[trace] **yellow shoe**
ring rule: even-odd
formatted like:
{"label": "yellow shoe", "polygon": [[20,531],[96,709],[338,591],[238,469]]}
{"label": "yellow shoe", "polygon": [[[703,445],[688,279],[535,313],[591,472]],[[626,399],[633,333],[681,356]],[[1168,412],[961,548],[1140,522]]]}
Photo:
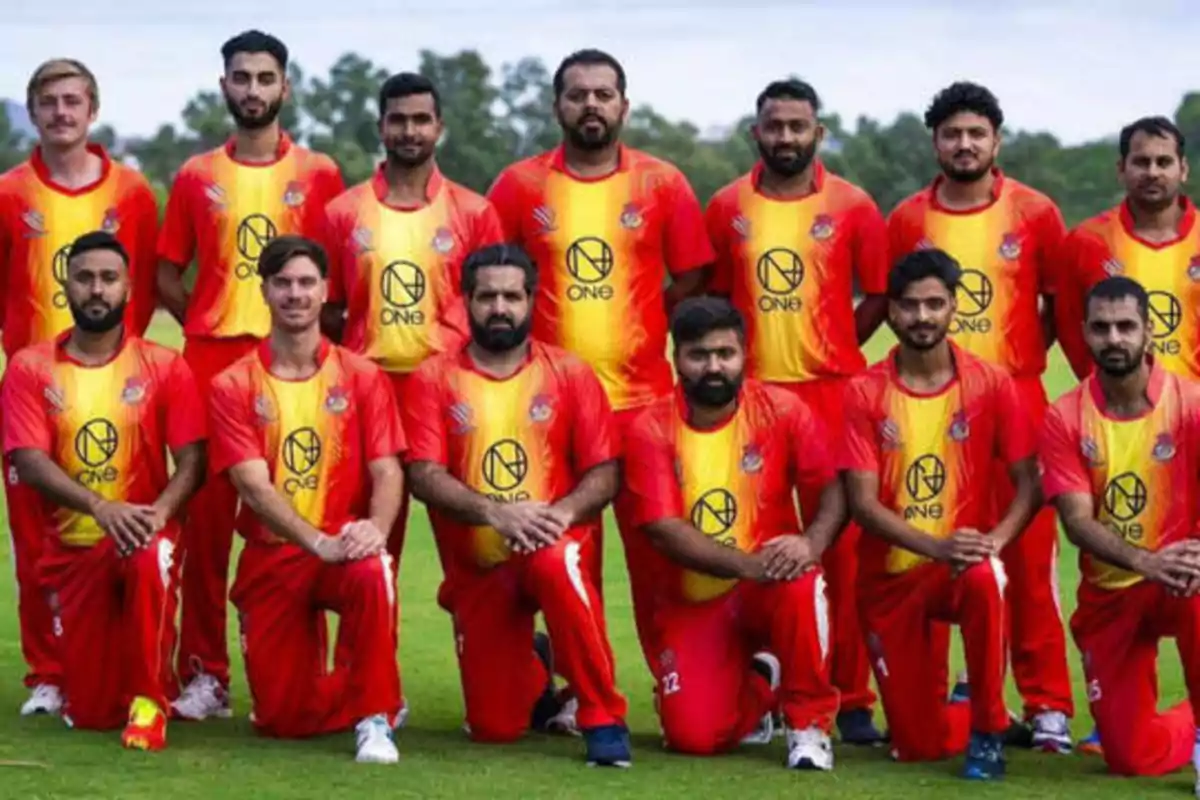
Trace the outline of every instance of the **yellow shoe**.
{"label": "yellow shoe", "polygon": [[122,735],[122,744],[125,748],[152,751],[163,750],[166,745],[166,730],[167,720],[166,715],[156,703],[148,698],[139,696],[131,703],[128,723]]}

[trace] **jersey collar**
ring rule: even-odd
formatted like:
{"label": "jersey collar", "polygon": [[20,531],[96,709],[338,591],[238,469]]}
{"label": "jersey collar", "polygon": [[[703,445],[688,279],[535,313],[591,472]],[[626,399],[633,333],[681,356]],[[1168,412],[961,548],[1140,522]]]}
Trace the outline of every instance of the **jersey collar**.
{"label": "jersey collar", "polygon": [[291,151],[294,143],[286,131],[281,130],[274,160],[267,162],[250,162],[238,159],[236,155],[236,137],[232,136],[226,141],[222,148],[229,159],[242,166],[255,167],[269,167],[275,165]]}
{"label": "jersey collar", "polygon": [[723,429],[739,416],[746,394],[747,386],[752,380],[748,378],[744,378],[736,398],[737,404],[733,413],[713,426],[704,427],[693,424],[691,420],[692,410],[683,388],[682,383],[678,383],[675,389],[675,403],[677,414],[681,422],[692,430],[703,433],[712,433]]}
{"label": "jersey collar", "polygon": [[1119,216],[1122,227],[1129,236],[1141,244],[1154,249],[1161,249],[1176,244],[1191,233],[1196,221],[1196,207],[1187,196],[1181,195],[1178,200],[1179,205],[1183,213],[1176,227],[1177,237],[1164,242],[1149,242],[1135,232],[1135,222],[1127,199],[1122,202],[1119,207]]}
{"label": "jersey collar", "polygon": [[105,181],[108,177],[112,169],[112,159],[104,147],[97,143],[89,142],[86,146],[88,152],[99,157],[101,161],[101,172],[97,180],[87,185],[73,189],[65,187],[53,180],[42,154],[42,149],[40,145],[35,146],[29,158],[30,163],[39,180],[57,192],[69,196],[77,196],[87,193]]}
{"label": "jersey collar", "polygon": [[954,371],[953,377],[943,387],[931,392],[918,392],[904,383],[899,374],[897,363],[897,356],[901,345],[894,346],[887,357],[887,373],[890,381],[898,391],[915,398],[928,398],[939,397],[956,385],[961,378],[964,365],[964,354],[960,347],[952,340],[947,337],[946,341],[950,349],[951,359]]}
{"label": "jersey collar", "polygon": [[124,350],[129,339],[128,330],[123,324],[121,330],[121,337],[116,348],[106,360],[97,364],[83,362],[74,357],[66,347],[74,328],[69,328],[57,336],[54,341],[56,360],[64,361],[85,368],[96,368],[105,366],[112,363]]}
{"label": "jersey collar", "polygon": [[938,199],[938,190],[947,179],[944,174],[937,175],[928,187],[929,204],[935,209],[943,213],[954,215],[961,215],[977,213],[991,207],[1000,198],[1003,191],[1006,178],[1002,171],[997,167],[992,167],[991,172],[994,179],[991,191],[991,200],[983,206],[963,210],[946,208]]}
{"label": "jersey collar", "polygon": [[568,176],[575,180],[583,182],[592,182],[604,180],[614,174],[628,171],[630,164],[628,148],[624,144],[618,145],[618,163],[615,171],[606,175],[588,178],[582,177],[571,171],[565,161],[565,147],[561,144],[551,151],[550,160],[551,168]]}
{"label": "jersey collar", "polygon": [[[271,368],[274,362],[274,356],[271,346],[270,337],[262,340],[258,347],[258,353],[260,361],[269,374],[278,380],[285,380],[271,373]],[[319,343],[316,358],[318,372],[323,367],[332,350],[332,344],[326,337],[322,336]]]}
{"label": "jersey collar", "polygon": [[[1150,375],[1145,391],[1152,410],[1157,407],[1163,390],[1166,378],[1166,372],[1154,357],[1147,355],[1147,361],[1150,366]],[[1088,390],[1097,409],[1107,417],[1109,407],[1098,377],[1094,370],[1090,377]]]}
{"label": "jersey collar", "polygon": [[425,188],[425,203],[421,205],[397,205],[386,202],[390,187],[387,182],[385,171],[387,162],[381,162],[371,179],[371,186],[377,201],[389,208],[400,211],[413,211],[433,202],[441,191],[445,181],[443,176],[435,162]]}
{"label": "jersey collar", "polygon": [[469,351],[470,339],[459,349],[458,361],[460,367],[487,380],[498,383],[507,381],[521,374],[534,359],[536,355],[535,351],[540,349],[538,342],[529,339],[529,345],[526,351],[526,358],[511,375],[502,378],[484,371],[477,366]]}

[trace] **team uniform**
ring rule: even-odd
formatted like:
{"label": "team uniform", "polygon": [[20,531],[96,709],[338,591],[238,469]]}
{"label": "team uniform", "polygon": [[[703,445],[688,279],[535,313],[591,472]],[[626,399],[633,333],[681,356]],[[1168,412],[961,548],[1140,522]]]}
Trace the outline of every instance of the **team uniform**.
{"label": "team uniform", "polygon": [[[890,250],[893,259],[927,246],[945,250],[963,266],[962,284],[957,295],[958,311],[950,326],[950,337],[964,350],[1010,373],[1026,413],[1032,417],[1035,431],[1041,423],[1048,402],[1041,378],[1046,366],[1046,348],[1038,308],[1039,294],[1057,294],[1057,256],[1065,232],[1061,215],[1050,199],[996,170],[992,201],[985,208],[964,212],[944,208],[936,198],[941,179],[899,204],[889,218]],[[1041,509],[1027,528],[1002,554],[1009,578],[1008,606],[1013,674],[1024,701],[1027,718],[1046,711],[1074,714],[1057,586],[1056,561],[1058,533],[1052,508]],[[998,514],[1010,504],[1015,494],[1004,463],[996,462],[994,473]]]}
{"label": "team uniform", "polygon": [[[392,557],[386,554],[331,565],[271,532],[244,504],[238,516],[238,531],[246,538],[231,595],[238,612],[254,724],[259,733],[279,737],[304,737],[338,731],[379,713],[394,719],[401,709],[400,680],[395,658],[397,608]],[[271,350],[266,342],[213,380],[211,404],[211,469],[219,475],[246,461],[265,460],[275,487],[299,516],[328,536],[337,536],[346,523],[368,517],[371,486],[369,462],[402,454],[406,444],[391,388],[385,376],[371,362],[322,340],[316,374],[305,380],[285,380],[271,375]],[[328,671],[324,610],[339,614],[337,664]]]}
{"label": "team uniform", "polygon": [[[189,301],[184,327],[186,357],[205,399],[215,376],[252,350],[269,331],[270,321],[256,265],[262,249],[275,235],[298,234],[318,239],[323,229],[325,205],[344,189],[338,168],[330,158],[295,145],[284,134],[275,160],[266,164],[236,160],[233,142],[188,160],[175,178],[158,243],[158,257],[184,269],[195,259],[197,263],[195,287]],[[229,662],[226,641],[226,591],[237,498],[227,479],[212,475],[188,506],[183,543],[188,562],[182,576],[182,619],[179,673],[186,682],[203,673],[228,686]]]}
{"label": "team uniform", "polygon": [[[155,307],[155,240],[158,222],[156,202],[148,182],[140,173],[113,160],[100,145],[90,144],[87,149],[102,160],[101,176],[94,184],[71,190],[54,182],[37,146],[27,161],[0,176],[0,274],[7,292],[0,313],[3,323],[3,349],[8,360],[26,346],[50,341],[74,324],[66,297],[67,255],[71,244],[82,234],[103,229],[118,237],[130,257],[129,274],[132,290],[125,317],[126,329],[138,336],[146,330]],[[38,585],[36,568],[41,552],[46,521],[40,516],[40,495],[17,481],[15,470],[6,458],[4,465],[6,497],[19,593],[18,603],[22,651],[29,670],[25,678],[26,686],[59,684],[60,669],[54,650],[51,616]]]}
{"label": "team uniform", "polygon": [[[623,441],[638,411],[671,391],[674,377],[666,355],[668,326],[664,294],[665,275],[679,276],[712,263],[714,254],[705,232],[703,210],[679,169],[640,151],[622,145],[616,171],[602,178],[582,179],[568,172],[562,147],[509,166],[498,178],[488,194],[501,219],[507,239],[522,244],[539,268],[539,287],[533,307],[533,337],[578,355],[596,371],[615,413],[618,439]],[[654,664],[645,635],[649,622],[648,597],[653,591],[639,566],[647,557],[632,528],[631,498],[623,489],[613,506],[625,545],[640,641],[649,664]],[[593,567],[596,586],[601,586],[601,544],[598,539]]]}
{"label": "team uniform", "polygon": [[[757,727],[763,715],[779,707],[789,728],[830,730],[838,708],[838,692],[829,681],[829,621],[822,572],[814,568],[795,580],[760,583],[717,578],[679,566],[655,550],[650,577],[655,587],[652,645],[657,682],[657,703],[666,742],[675,751],[711,754],[731,748]],[[747,379],[743,385],[736,414],[714,429],[697,429],[687,423],[688,409],[681,392],[661,399],[642,412],[630,429],[626,457],[626,479],[634,501],[637,536],[645,538],[642,527],[664,519],[681,518],[720,544],[752,553],[777,536],[800,533],[793,492],[816,493],[836,476],[823,445],[828,440],[811,411],[788,392]],[[778,692],[751,666],[752,656],[763,648],[774,654],[782,665]]]}
{"label": "team uniform", "polygon": [[[461,263],[472,251],[504,240],[497,216],[486,199],[433,171],[426,188],[427,203],[412,208],[387,205],[388,186],[381,166],[372,179],[348,190],[328,205],[327,243],[330,257],[329,300],[347,305],[347,319],[343,345],[377,363],[390,378],[399,405],[405,405],[407,379],[424,360],[438,353],[456,350],[469,336],[466,308],[460,291]],[[406,490],[400,515],[389,539],[389,552],[399,561],[408,514],[409,494]]]}
{"label": "team uniform", "polygon": [[[1173,598],[1165,587],[1081,551],[1078,604],[1070,622],[1073,635],[1082,655],[1090,705],[1110,771],[1127,775],[1159,775],[1179,769],[1191,761],[1195,736],[1194,712],[1200,699],[1200,596]],[[1110,416],[1100,383],[1093,375],[1056,402],[1046,417],[1042,450],[1045,492],[1049,498],[1076,493],[1092,496],[1098,520],[1132,546],[1152,551],[1197,535],[1197,515],[1194,502],[1200,470],[1200,386],[1167,372],[1164,365],[1154,360],[1147,395],[1152,408],[1139,418],[1128,419]],[[1157,711],[1156,661],[1160,637],[1176,638],[1190,700],[1162,714]]]}
{"label": "team uniform", "polygon": [[[69,331],[53,340],[24,349],[8,365],[3,396],[5,413],[4,454],[25,448],[44,452],[71,477],[106,499],[144,505],[155,502],[169,483],[168,453],[205,439],[204,415],[191,374],[182,357],[167,349],[129,335],[109,362],[96,366],[80,364],[65,351]],[[123,558],[92,516],[57,505],[37,495],[39,519],[45,520],[43,549],[37,567],[41,588],[51,600],[65,702],[64,716],[74,728],[107,729],[122,726],[133,698],[141,696],[155,701],[162,710],[177,691],[170,659],[174,643],[177,522],[173,520],[143,548]]]}
{"label": "team uniform", "polygon": [[[728,295],[746,320],[746,371],[748,376],[793,391],[835,435],[840,435],[846,379],[867,367],[857,340],[854,310],[855,285],[865,294],[885,295],[889,266],[886,224],[875,203],[863,190],[828,172],[819,160],[814,165],[814,192],[800,199],[784,200],[767,197],[758,191],[762,165],[717,192],[705,213],[709,236],[717,253],[712,289]],[[842,711],[870,707],[875,699],[869,688],[869,666],[854,604],[858,527],[851,524],[825,556],[822,563],[828,580],[834,637],[831,674],[841,693]],[[813,507],[818,497],[801,498],[801,508]]]}
{"label": "team uniform", "polygon": [[[950,564],[936,563],[865,531],[860,544],[858,606],[890,733],[893,756],[900,761],[937,760],[964,751],[971,731],[984,734],[1003,733],[1010,724],[1004,701],[1005,656],[1005,568],[996,557],[954,576]],[[851,381],[846,394],[846,435],[842,469],[878,474],[881,503],[924,534],[945,539],[962,527],[987,532],[999,521],[993,498],[992,466],[996,460],[1008,465],[1034,456],[1036,436],[1013,380],[1003,372],[953,345],[957,376],[937,393],[918,394],[902,384],[894,366],[896,352]],[[961,628],[971,689],[969,703],[948,703],[948,622]]]}
{"label": "team uniform", "polygon": [[1192,311],[1200,305],[1200,225],[1196,224],[1196,208],[1188,198],[1180,197],[1182,213],[1175,238],[1161,243],[1150,242],[1137,236],[1127,202],[1081,223],[1067,238],[1062,251],[1062,268],[1069,282],[1063,289],[1057,306],[1061,343],[1076,376],[1081,378],[1091,373],[1093,362],[1082,336],[1085,295],[1096,283],[1111,275],[1123,275],[1139,282],[1148,292],[1152,324],[1150,351],[1166,371],[1191,379],[1200,378],[1200,322]]}
{"label": "team uniform", "polygon": [[[514,554],[494,527],[465,525],[438,509],[429,510],[445,578],[438,593],[438,603],[452,615],[469,733],[476,740],[494,742],[512,741],[528,729],[534,704],[547,686],[546,668],[533,650],[534,615],[541,610],[553,644],[557,671],[569,681],[578,700],[577,722],[581,729],[623,724],[628,704],[615,687],[615,673],[597,589],[586,566],[599,542],[600,515],[568,531],[556,543],[529,554]],[[410,438],[409,463],[425,461],[444,466],[455,479],[499,502],[556,502],[571,493],[588,470],[619,458],[609,403],[594,373],[583,362],[554,347],[532,341],[527,360],[515,374],[502,380],[478,371],[465,347],[429,359],[410,379],[403,418]]]}

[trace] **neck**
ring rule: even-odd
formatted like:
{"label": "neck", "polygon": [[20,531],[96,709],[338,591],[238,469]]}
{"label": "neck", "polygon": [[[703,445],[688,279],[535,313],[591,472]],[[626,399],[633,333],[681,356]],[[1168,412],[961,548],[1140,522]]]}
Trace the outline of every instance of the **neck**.
{"label": "neck", "polygon": [[87,332],[77,326],[73,328],[66,345],[67,351],[74,359],[86,364],[100,364],[109,361],[119,348],[124,334],[124,325],[118,325],[112,329],[104,332]]}
{"label": "neck", "polygon": [[1144,361],[1137,370],[1123,376],[1113,376],[1097,369],[1097,377],[1110,412],[1115,416],[1136,417],[1149,408],[1150,404],[1147,392],[1151,371],[1150,363]]}
{"label": "neck", "polygon": [[250,162],[269,162],[275,160],[282,135],[281,130],[277,122],[262,128],[254,129],[237,128],[234,137],[234,155],[238,160]]}
{"label": "neck", "polygon": [[398,205],[423,205],[428,201],[427,187],[434,170],[434,160],[431,158],[421,164],[411,167],[404,166],[388,160],[384,169],[384,175],[388,188],[387,202]]}
{"label": "neck", "polygon": [[1130,196],[1128,206],[1134,225],[1134,230],[1140,233],[1159,234],[1173,239],[1177,234],[1179,225],[1185,211],[1176,198],[1164,207],[1153,208],[1145,207]]}
{"label": "neck", "polygon": [[896,354],[896,368],[902,382],[912,388],[923,391],[933,390],[945,385],[953,378],[955,370],[953,355],[948,341],[943,340],[932,348],[921,350],[901,345]]}
{"label": "neck", "polygon": [[468,344],[468,354],[476,366],[483,372],[494,377],[503,379],[515,374],[526,361],[529,351],[530,344],[528,338],[518,346],[510,350],[502,352],[493,352],[479,346],[474,340]]}
{"label": "neck", "polygon": [[610,174],[618,168],[620,161],[620,143],[615,141],[603,148],[594,150],[578,148],[568,140],[563,143],[564,151],[564,162],[570,171],[584,178],[598,177]]}
{"label": "neck", "polygon": [[100,158],[88,149],[88,143],[86,139],[63,148],[40,146],[40,156],[51,178],[61,185],[74,187],[93,182],[99,175]]}
{"label": "neck", "polygon": [[274,328],[270,334],[269,341],[272,357],[272,372],[282,376],[303,378],[313,375],[317,370],[317,358],[321,342],[319,325],[302,331],[292,332]]}
{"label": "neck", "polygon": [[939,182],[937,193],[939,202],[945,207],[955,209],[970,209],[985,205],[991,201],[995,182],[995,175],[990,169],[978,180],[967,182],[957,181],[948,177]]}
{"label": "neck", "polygon": [[805,170],[796,175],[788,176],[782,175],[773,171],[764,163],[760,176],[758,189],[762,194],[783,199],[795,199],[809,195],[815,192],[815,182],[816,160],[814,159]]}

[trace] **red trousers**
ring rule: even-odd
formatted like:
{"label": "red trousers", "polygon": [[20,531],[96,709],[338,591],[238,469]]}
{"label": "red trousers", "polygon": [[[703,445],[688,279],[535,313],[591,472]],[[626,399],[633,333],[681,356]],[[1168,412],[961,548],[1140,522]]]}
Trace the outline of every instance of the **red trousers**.
{"label": "red trousers", "polygon": [[[955,579],[947,564],[922,564],[905,573],[860,583],[858,602],[863,628],[890,733],[894,758],[901,761],[937,760],[955,755],[965,750],[969,732],[996,733],[1005,731],[1010,723],[1004,701],[1005,658],[1004,611],[1005,569],[997,559],[971,567]],[[948,629],[945,623],[956,623],[962,631],[971,692],[968,717],[965,704],[948,704],[947,667]]]}
{"label": "red trousers", "polygon": [[[400,511],[390,533],[387,547],[388,551],[393,557],[396,568],[395,573],[398,579],[400,562],[406,531],[410,508],[411,494],[408,482],[404,481]],[[405,403],[405,388],[412,373],[387,373],[390,380],[398,409]]]}
{"label": "red trousers", "polygon": [[53,617],[38,576],[38,565],[43,552],[46,527],[42,512],[43,500],[38,491],[18,482],[15,465],[5,456],[3,462],[5,493],[18,593],[17,605],[22,655],[27,666],[24,682],[28,688],[39,684],[60,685],[62,676],[53,627]]}
{"label": "red trousers", "polygon": [[[829,679],[829,621],[824,577],[819,570],[813,570],[792,581],[763,583],[739,582],[728,594],[700,604],[660,603],[655,619],[659,669],[657,691],[658,706],[667,746],[676,751],[693,754],[714,754],[734,747],[756,727],[764,714],[779,707],[788,726],[796,730],[814,726],[829,732],[838,709],[838,692]],[[753,653],[766,649],[781,661],[781,681],[777,697],[763,677],[750,667]]]}
{"label": "red trousers", "polygon": [[56,612],[55,622],[62,664],[62,687],[65,698],[64,717],[75,728],[105,730],[124,725],[133,697],[147,696],[164,709],[177,692],[170,657],[174,645],[175,583],[177,574],[173,542],[166,536],[157,536],[149,546],[122,558],[111,539],[106,538],[90,548],[67,547],[48,535],[39,567],[41,581]]}
{"label": "red trousers", "polygon": [[[1103,754],[1110,772],[1131,776],[1154,776],[1171,772],[1190,764],[1196,734],[1195,712],[1200,702],[1200,597],[1172,598],[1160,584],[1144,581],[1126,589],[1103,590],[1084,582],[1079,589],[1077,608],[1071,619],[1071,632],[1082,655],[1091,711],[1103,745]],[[1156,664],[1159,638],[1174,637],[1181,658],[1189,700],[1163,713],[1157,711],[1158,696]]]}
{"label": "red trousers", "polygon": [[[252,723],[261,734],[284,738],[300,738],[345,730],[364,718],[382,713],[394,718],[401,706],[400,678],[395,655],[396,595],[391,556],[386,555],[329,565],[295,545],[248,543],[242,552],[231,597],[238,610],[247,680],[252,700]],[[326,669],[325,611],[340,616],[334,669]]]}
{"label": "red trousers", "polygon": [[596,546],[591,539],[562,538],[554,545],[529,554],[515,554],[506,562],[484,573],[461,574],[444,584],[438,600],[452,614],[469,734],[479,742],[508,742],[517,739],[528,729],[532,710],[548,679],[545,668],[533,650],[534,616],[541,610],[554,648],[555,669],[571,685],[579,704],[576,721],[583,729],[622,722],[627,712],[626,699],[616,690],[614,661],[599,605],[599,597],[586,565],[590,563],[588,549]]}
{"label": "red trousers", "polygon": [[[1054,710],[1072,717],[1074,710],[1072,691],[1066,651],[1066,635],[1059,597],[1057,568],[1058,536],[1057,522],[1053,508],[1048,505],[1041,509],[1027,528],[1001,555],[1008,577],[1007,598],[1011,665],[1015,682],[1024,702],[1024,716],[1030,717],[1041,711]],[[1033,423],[1039,430],[1048,404],[1040,378],[1020,379],[1017,384],[1024,405],[1033,416]],[[1002,515],[1015,495],[1006,464],[997,463],[995,479],[997,514]]]}
{"label": "red trousers", "polygon": [[[238,501],[237,493],[226,475],[209,476],[187,505],[182,537],[181,614],[178,674],[186,684],[200,671],[212,675],[227,686],[229,681],[229,656],[227,642],[227,595],[230,560]],[[187,340],[183,354],[194,375],[197,386],[207,402],[212,381],[217,375],[256,347],[258,342],[249,336],[235,339],[192,338]]]}
{"label": "red trousers", "polygon": [[[858,542],[861,537],[861,529],[851,521],[840,534],[834,545],[823,555],[822,564],[827,581],[833,638],[831,666],[831,679],[841,694],[841,710],[871,709],[877,699],[870,688],[870,667],[857,609]],[[779,385],[790,390],[810,407],[825,427],[831,440],[836,443],[843,434],[846,379],[838,378]],[[801,505],[806,521],[811,521],[819,504],[819,495],[801,498]]]}

